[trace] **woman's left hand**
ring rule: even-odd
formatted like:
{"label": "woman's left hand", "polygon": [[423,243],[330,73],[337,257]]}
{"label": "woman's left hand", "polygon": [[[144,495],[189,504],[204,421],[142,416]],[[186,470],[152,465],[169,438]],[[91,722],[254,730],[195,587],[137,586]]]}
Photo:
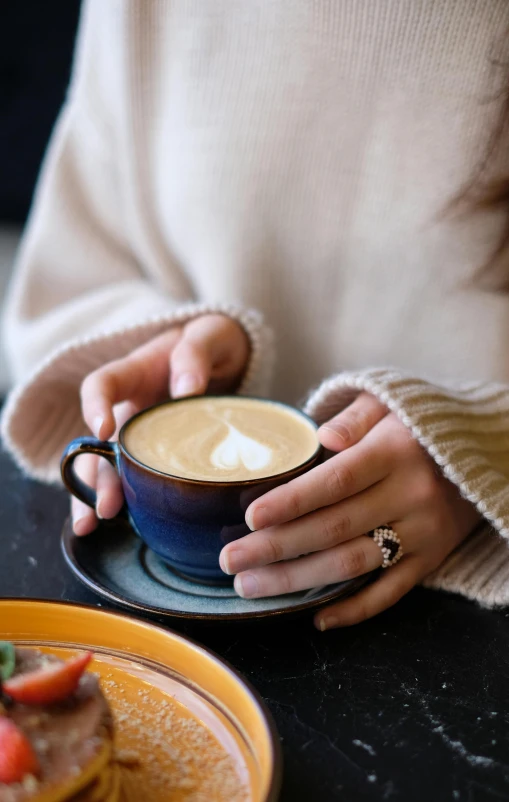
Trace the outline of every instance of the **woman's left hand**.
{"label": "woman's left hand", "polygon": [[227,545],[221,553],[221,566],[228,574],[236,574],[235,589],[245,598],[279,595],[347,580],[377,569],[382,565],[382,553],[378,545],[364,533],[389,524],[399,536],[404,555],[397,564],[384,570],[378,579],[356,594],[319,612],[314,623],[321,630],[354,624],[375,615],[393,604],[441,564],[446,557],[471,531],[480,519],[478,512],[439,471],[436,465],[400,420],[371,395],[363,392],[351,405],[320,428],[318,437],[325,448],[336,453],[328,460],[301,476],[255,500],[247,509],[246,520],[252,533]]}

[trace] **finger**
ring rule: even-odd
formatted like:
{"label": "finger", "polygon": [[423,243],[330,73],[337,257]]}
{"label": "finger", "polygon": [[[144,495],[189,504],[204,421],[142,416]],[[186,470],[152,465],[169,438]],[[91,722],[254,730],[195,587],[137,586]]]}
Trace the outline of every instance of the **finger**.
{"label": "finger", "polygon": [[126,357],[110,362],[87,376],[81,386],[81,400],[83,416],[87,424],[97,438],[106,439],[113,435],[116,423],[113,411],[114,406],[128,400],[141,409],[166,397],[168,392],[169,354],[182,333],[180,329],[172,329],[135,350]]}
{"label": "finger", "polygon": [[249,345],[246,335],[234,321],[223,315],[209,315],[200,317],[186,325],[182,336],[171,357],[171,394],[174,398],[205,393],[212,378],[219,380],[230,377],[232,378],[243,369],[248,357]]}
{"label": "finger", "polygon": [[255,598],[281,595],[351,579],[374,570],[382,565],[382,554],[380,548],[368,536],[362,536],[325,551],[318,552],[303,558],[270,565],[256,570],[237,574],[234,583],[237,593],[244,598]]}
{"label": "finger", "polygon": [[119,404],[114,407],[115,428],[113,439],[117,440],[119,432],[123,425],[128,420],[138,412],[140,411],[140,406],[130,401],[126,401],[120,404]]}
{"label": "finger", "polygon": [[[99,519],[110,519],[117,515],[123,504],[123,492],[119,476],[113,465],[104,459],[100,459],[97,472],[97,493],[96,514]],[[113,439],[117,441],[120,430],[126,421],[139,411],[138,406],[129,400],[114,406],[115,430]]]}
{"label": "finger", "polygon": [[375,582],[349,598],[339,602],[319,612],[315,617],[315,626],[322,631],[333,628],[349,626],[373,617],[396,603],[419,582],[426,573],[422,566],[422,560],[416,555],[407,555],[398,564],[385,570]]}
{"label": "finger", "polygon": [[326,507],[290,522],[254,532],[225,546],[220,556],[220,564],[223,571],[228,574],[233,574],[284,560],[291,560],[307,553],[328,549],[359,536],[379,526],[384,522],[399,519],[408,513],[406,499],[393,492],[391,477],[338,504]]}
{"label": "finger", "polygon": [[356,445],[342,453],[335,456],[303,475],[286,484],[272,490],[252,503],[246,513],[246,522],[252,531],[293,520],[315,510],[338,502],[363,491],[386,477],[390,469],[390,452],[383,439],[364,438]]}
{"label": "finger", "polygon": [[364,391],[343,411],[321,426],[318,433],[320,441],[325,448],[334,452],[339,452],[357,443],[381,420],[388,414],[388,410],[376,397]]}
{"label": "finger", "polygon": [[183,337],[178,344],[172,354],[170,368],[170,393],[173,398],[178,398],[203,394],[206,392],[211,377],[212,367],[212,357],[206,342],[192,341]]}
{"label": "finger", "polygon": [[120,479],[116,471],[112,465],[105,460],[101,460],[98,470],[97,481],[97,501],[96,508],[97,516],[101,519],[110,519],[116,516],[122,508],[123,502],[123,494]]}
{"label": "finger", "polygon": [[[94,509],[85,504],[73,496],[71,502],[71,512],[73,524],[73,531],[78,537],[89,534],[97,527],[97,518]],[[92,487],[96,485],[98,466],[98,458],[91,455],[84,455],[76,460],[76,473],[84,482]]]}
{"label": "finger", "polygon": [[74,497],[71,498],[71,514],[74,534],[78,536],[84,536],[90,534],[97,526],[97,518],[94,510],[90,507]]}

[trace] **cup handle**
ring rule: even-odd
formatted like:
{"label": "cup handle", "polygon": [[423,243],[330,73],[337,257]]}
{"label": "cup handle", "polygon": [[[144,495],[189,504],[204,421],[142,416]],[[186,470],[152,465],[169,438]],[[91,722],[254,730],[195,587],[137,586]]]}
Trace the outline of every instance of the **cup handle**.
{"label": "cup handle", "polygon": [[74,466],[75,459],[82,454],[92,454],[106,458],[117,470],[117,444],[106,441],[100,441],[93,437],[81,437],[74,440],[66,447],[61,460],[61,474],[64,485],[70,493],[90,507],[95,508],[97,499],[96,491],[80,479],[76,473]]}

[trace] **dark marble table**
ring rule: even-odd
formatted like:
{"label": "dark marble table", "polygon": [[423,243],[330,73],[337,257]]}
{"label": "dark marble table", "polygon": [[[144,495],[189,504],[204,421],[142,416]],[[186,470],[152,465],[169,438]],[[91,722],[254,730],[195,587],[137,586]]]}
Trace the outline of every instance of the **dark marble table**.
{"label": "dark marble table", "polygon": [[[274,716],[281,735],[286,764],[281,802],[355,802],[361,800],[483,802],[509,799],[509,611],[487,612],[457,597],[416,590],[393,609],[374,620],[352,629],[322,634],[315,632],[308,617],[280,623],[209,625],[176,622],[171,625],[217,652],[246,675],[262,694]],[[71,575],[60,554],[59,535],[68,506],[64,493],[24,480],[8,458],[0,455],[1,498],[0,503],[0,596],[20,596],[70,600],[92,604],[104,604]]]}

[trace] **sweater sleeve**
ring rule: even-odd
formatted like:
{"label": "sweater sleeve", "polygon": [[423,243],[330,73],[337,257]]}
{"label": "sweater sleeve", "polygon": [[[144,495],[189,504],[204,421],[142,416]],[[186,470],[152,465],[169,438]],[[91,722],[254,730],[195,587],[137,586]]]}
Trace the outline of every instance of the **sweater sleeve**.
{"label": "sweater sleeve", "polygon": [[[122,90],[121,4],[87,0],[83,6],[70,88],[47,152],[5,306],[4,339],[8,362],[15,386],[6,403],[2,418],[3,444],[27,473],[44,481],[56,481],[59,477],[59,459],[66,442],[86,432],[80,413],[79,392],[83,378],[98,366],[124,355],[171,326],[208,312],[224,313],[241,323],[251,340],[251,357],[240,391],[255,394],[266,393],[270,370],[271,336],[258,312],[229,305],[207,305],[198,299],[181,267],[161,244],[148,248],[141,234],[132,235],[137,220],[128,217],[126,199],[130,189],[126,170],[119,170],[125,131],[118,132],[122,122],[117,102]],[[150,259],[150,279],[145,269]]]}
{"label": "sweater sleeve", "polygon": [[317,422],[323,423],[351,403],[362,390],[373,394],[397,416],[433,459],[445,476],[457,486],[462,496],[472,502],[484,518],[484,523],[467,538],[425,582],[426,586],[462,594],[489,607],[509,605],[509,386],[495,383],[472,383],[453,386],[438,385],[390,369],[378,369],[359,372],[344,372],[327,380],[307,399],[306,410]]}

